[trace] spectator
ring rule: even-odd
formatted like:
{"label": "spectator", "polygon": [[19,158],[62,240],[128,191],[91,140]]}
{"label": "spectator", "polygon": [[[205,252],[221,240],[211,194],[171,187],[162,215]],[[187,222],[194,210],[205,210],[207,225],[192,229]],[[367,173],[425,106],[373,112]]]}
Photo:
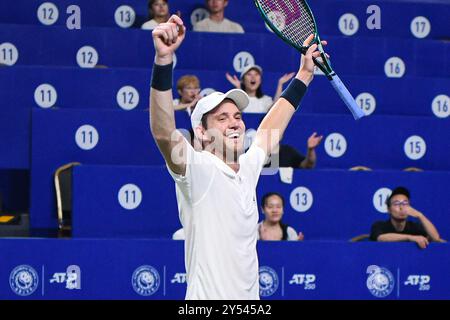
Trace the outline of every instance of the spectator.
{"label": "spectator", "polygon": [[200,82],[198,78],[194,75],[185,75],[180,78],[177,83],[177,90],[179,95],[179,99],[174,99],[174,104],[175,110],[186,110],[190,116],[194,109],[196,104],[202,96],[199,95],[200,91]]}
{"label": "spectator", "polygon": [[226,77],[229,82],[237,88],[245,91],[250,96],[250,105],[242,111],[246,113],[267,113],[275,101],[281,96],[283,85],[293,77],[296,73],[285,74],[279,79],[274,101],[270,96],[264,94],[262,91],[262,79],[263,69],[257,65],[246,66],[241,75],[239,80],[236,75],[232,76],[228,73],[226,73]]}
{"label": "spectator", "polygon": [[297,232],[291,227],[282,223],[282,217],[284,213],[284,199],[282,195],[275,192],[264,194],[261,202],[262,208],[265,218],[258,226],[258,240],[279,240],[300,241],[304,240],[304,235],[300,232],[297,236]]}
{"label": "spectator", "polygon": [[229,0],[206,0],[206,5],[209,12],[210,16],[198,22],[194,27],[194,31],[201,32],[207,32],[230,33],[244,33],[244,30],[240,24],[231,21],[225,18],[224,13],[225,9],[228,5]]}
{"label": "spectator", "polygon": [[[318,136],[315,131],[307,140],[307,149],[306,156],[300,153],[294,148],[291,146],[283,144],[280,144],[279,151],[272,154],[269,160],[278,158],[278,167],[284,168],[288,167],[304,169],[312,169],[316,166],[317,158],[315,150],[322,140],[324,136]],[[270,162],[264,166],[266,167],[270,167],[272,163]]]}
{"label": "spectator", "polygon": [[[424,214],[410,206],[410,193],[405,187],[396,187],[386,201],[390,217],[388,221],[380,221],[373,224],[371,229],[370,240],[375,241],[386,242],[409,241],[416,242],[419,247],[423,249],[427,247],[430,241],[442,242],[438,232],[430,220],[427,219]],[[421,222],[419,223],[407,221],[408,216],[416,218]]]}
{"label": "spectator", "polygon": [[153,30],[158,24],[162,23],[167,22],[170,16],[169,11],[168,0],[149,0],[148,3],[149,16],[150,20],[144,23],[141,28],[145,30]]}

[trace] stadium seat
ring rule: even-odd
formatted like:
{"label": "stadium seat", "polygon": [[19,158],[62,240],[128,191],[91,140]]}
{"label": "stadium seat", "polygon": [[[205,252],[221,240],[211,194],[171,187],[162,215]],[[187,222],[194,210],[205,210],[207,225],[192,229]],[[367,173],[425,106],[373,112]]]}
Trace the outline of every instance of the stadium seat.
{"label": "stadium seat", "polygon": [[[151,69],[129,69],[121,68],[93,69],[46,67],[29,67],[17,66],[13,68],[0,68],[0,98],[3,103],[0,109],[16,110],[18,108],[88,108],[128,110],[148,110],[150,76],[151,78]],[[448,101],[450,78],[405,77],[400,79],[387,78],[383,76],[370,76],[356,75],[341,77],[367,115],[394,115],[444,117],[449,113]],[[340,98],[333,90],[328,80],[322,76],[317,76],[302,103],[301,110],[306,113],[329,114],[349,114]],[[228,91],[233,86],[225,79],[225,71],[176,69],[174,76],[174,85],[182,75],[195,74],[200,80],[204,95],[212,90]],[[294,70],[284,69],[277,72],[263,71],[263,92],[273,97],[279,79],[283,74]],[[422,90],[410,90],[420,82]],[[179,95],[174,91],[174,98]],[[233,70],[227,70],[233,74]]]}
{"label": "stadium seat", "polygon": [[74,162],[62,166],[57,169],[54,174],[54,181],[56,196],[56,202],[58,217],[58,236],[63,238],[67,237],[71,237],[72,229],[72,171],[74,166],[80,165],[80,163]]}
{"label": "stadium seat", "polygon": [[[370,2],[364,1],[324,0],[316,0],[309,3],[316,18],[320,32],[325,35],[343,35],[357,37],[390,37],[443,39],[448,37],[449,27],[446,18],[450,15],[450,11],[443,1],[411,1],[379,0]],[[62,0],[51,2],[40,0],[16,0],[0,2],[0,24],[19,24],[53,26],[64,26],[74,11],[70,6],[77,5],[81,13],[81,27],[90,27],[139,28],[148,17],[147,0],[112,0],[108,1],[96,0]],[[267,33],[269,32],[255,7],[251,1],[230,1],[226,13],[228,18],[241,24],[247,32]],[[192,25],[206,16],[203,1],[195,0],[171,0],[169,4],[172,12],[180,11],[188,30],[192,30]],[[368,28],[366,24],[375,11],[379,10],[381,17],[381,24]]]}
{"label": "stadium seat", "polygon": [[[111,67],[151,68],[153,62],[154,50],[149,32],[137,30],[95,29],[87,28],[77,31],[70,31],[63,27],[54,27],[50,29],[38,26],[8,25],[0,25],[0,45],[3,51],[3,62],[12,65],[33,65],[76,66],[92,68],[99,64]],[[332,56],[335,71],[342,75],[382,75],[386,73],[393,78],[416,76],[424,76],[447,77],[450,72],[450,64],[447,59],[450,49],[450,43],[444,41],[383,38],[355,38],[339,36],[330,36],[327,50]],[[279,72],[281,60],[286,70],[296,70],[298,66],[299,52],[279,40],[279,45],[273,45],[275,38],[270,34],[244,34],[240,35],[188,32],[186,41],[177,52],[177,67],[183,69],[218,70],[242,71],[245,66],[255,63],[263,65],[266,71]],[[433,59],[429,59],[429,52],[433,52]]]}
{"label": "stadium seat", "polygon": [[[391,190],[398,185],[410,186],[413,206],[424,213],[433,221],[444,237],[448,237],[445,226],[450,222],[445,210],[438,204],[446,198],[446,191],[450,181],[449,173],[426,172],[421,174],[389,171],[351,172],[340,170],[315,171],[307,170],[295,170],[292,185],[281,182],[278,175],[262,175],[257,190],[258,201],[265,193],[277,191],[284,195],[285,203],[283,221],[297,230],[303,232],[306,240],[346,240],[355,235],[369,232],[373,222],[387,219],[385,201]],[[168,192],[176,187],[165,166],[156,167],[140,166],[107,166],[84,165],[73,168],[73,237],[131,237],[170,238],[180,226],[174,192]],[[154,201],[156,193],[158,200]]]}

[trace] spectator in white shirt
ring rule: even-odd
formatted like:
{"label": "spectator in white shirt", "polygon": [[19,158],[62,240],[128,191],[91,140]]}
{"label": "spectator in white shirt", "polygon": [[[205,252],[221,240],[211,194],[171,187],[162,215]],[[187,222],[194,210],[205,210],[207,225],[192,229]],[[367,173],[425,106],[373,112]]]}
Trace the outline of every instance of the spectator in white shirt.
{"label": "spectator in white shirt", "polygon": [[229,1],[227,0],[206,0],[206,5],[209,12],[210,16],[200,21],[194,25],[194,31],[203,32],[233,33],[244,33],[244,30],[241,25],[226,18],[224,13],[225,9],[228,5]]}
{"label": "spectator in white shirt", "polygon": [[245,91],[250,96],[250,105],[242,111],[245,113],[267,113],[273,104],[280,96],[282,92],[283,85],[293,77],[296,73],[285,74],[279,79],[276,91],[275,99],[263,93],[262,88],[262,79],[263,69],[257,65],[249,65],[243,70],[239,80],[236,75],[232,76],[228,73],[226,73],[227,80],[237,88]]}
{"label": "spectator in white shirt", "polygon": [[168,0],[149,0],[148,4],[149,16],[150,20],[144,23],[141,27],[144,30],[153,30],[158,24],[162,23],[167,22],[170,17],[169,10]]}

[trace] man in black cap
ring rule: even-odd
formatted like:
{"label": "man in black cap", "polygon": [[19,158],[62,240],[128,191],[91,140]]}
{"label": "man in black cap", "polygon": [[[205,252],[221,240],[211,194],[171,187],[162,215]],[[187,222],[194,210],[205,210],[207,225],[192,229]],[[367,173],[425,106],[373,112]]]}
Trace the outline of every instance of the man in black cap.
{"label": "man in black cap", "polygon": [[[410,241],[416,242],[419,247],[423,249],[427,247],[430,241],[435,241],[440,242],[442,241],[437,230],[430,220],[426,218],[424,214],[410,206],[410,192],[405,187],[396,187],[386,201],[390,217],[388,221],[379,221],[373,224],[371,229],[370,240],[374,241],[387,242]],[[406,220],[410,216],[418,219],[419,223]]]}

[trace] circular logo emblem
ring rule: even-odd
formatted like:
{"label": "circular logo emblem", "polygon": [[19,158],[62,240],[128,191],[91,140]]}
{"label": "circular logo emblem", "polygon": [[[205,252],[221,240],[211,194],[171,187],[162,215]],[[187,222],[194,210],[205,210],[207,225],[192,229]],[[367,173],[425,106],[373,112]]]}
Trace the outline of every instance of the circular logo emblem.
{"label": "circular logo emblem", "polygon": [[160,284],[160,278],[159,274],[156,269],[149,265],[145,265],[140,267],[135,270],[132,276],[132,285],[135,292],[142,296],[150,296],[154,294],[159,288]]}
{"label": "circular logo emblem", "polygon": [[279,285],[279,281],[277,273],[272,268],[265,266],[259,268],[259,274],[260,296],[264,297],[268,297],[274,294],[277,290]]}
{"label": "circular logo emblem", "polygon": [[376,266],[377,265],[372,265],[367,268],[367,272],[369,275],[366,283],[368,288],[372,295],[378,298],[382,298],[386,297],[391,294],[393,290],[395,282],[394,283],[394,278],[392,274],[388,269]]}
{"label": "circular logo emblem", "polygon": [[13,269],[10,275],[10,286],[14,293],[20,296],[28,296],[34,293],[38,286],[39,282],[39,278],[37,272],[31,266],[25,265],[20,265]]}

